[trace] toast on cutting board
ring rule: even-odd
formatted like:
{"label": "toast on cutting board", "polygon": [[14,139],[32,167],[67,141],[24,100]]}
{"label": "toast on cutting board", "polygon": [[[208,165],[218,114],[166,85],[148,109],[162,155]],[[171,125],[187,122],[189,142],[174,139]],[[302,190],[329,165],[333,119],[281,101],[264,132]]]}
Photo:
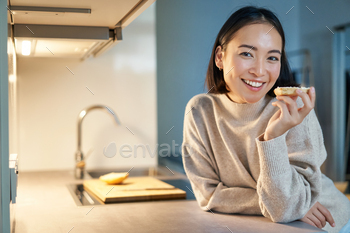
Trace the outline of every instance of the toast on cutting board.
{"label": "toast on cutting board", "polygon": [[105,182],[110,185],[114,184],[118,184],[123,182],[127,177],[128,179],[129,173],[127,172],[119,173],[115,173],[114,172],[110,173],[103,175],[99,177],[100,180]]}

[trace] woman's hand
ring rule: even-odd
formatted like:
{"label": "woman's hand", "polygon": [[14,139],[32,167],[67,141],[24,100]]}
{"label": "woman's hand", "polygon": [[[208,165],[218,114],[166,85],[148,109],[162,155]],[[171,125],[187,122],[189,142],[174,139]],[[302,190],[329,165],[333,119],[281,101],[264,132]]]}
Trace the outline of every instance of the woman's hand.
{"label": "woman's hand", "polygon": [[332,227],[335,227],[335,223],[333,218],[331,214],[328,210],[327,208],[326,208],[318,202],[316,202],[311,209],[307,212],[305,216],[301,219],[300,220],[313,226],[317,227],[321,229],[324,227],[325,227],[327,221]]}
{"label": "woman's hand", "polygon": [[[290,129],[301,123],[303,120],[315,106],[315,102],[316,96],[314,87],[310,87],[309,95],[299,90],[296,90],[297,96],[293,97],[287,96],[278,96],[276,97],[278,101],[272,103],[273,106],[279,107],[279,109],[271,118],[268,123],[267,127],[265,131],[264,138],[265,141],[278,137],[282,135]],[[298,109],[297,105],[296,100],[298,96],[303,100],[304,106]]]}

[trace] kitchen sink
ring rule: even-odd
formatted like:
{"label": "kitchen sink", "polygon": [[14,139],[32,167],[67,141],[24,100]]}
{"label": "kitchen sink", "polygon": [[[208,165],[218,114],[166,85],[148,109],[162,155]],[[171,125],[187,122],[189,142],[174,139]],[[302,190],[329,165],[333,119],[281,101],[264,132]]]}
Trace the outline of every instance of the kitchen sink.
{"label": "kitchen sink", "polygon": [[83,184],[69,184],[68,187],[68,189],[73,198],[75,202],[78,206],[94,205],[98,205],[105,204],[102,202],[96,197],[90,193],[89,193],[86,191],[85,190]]}

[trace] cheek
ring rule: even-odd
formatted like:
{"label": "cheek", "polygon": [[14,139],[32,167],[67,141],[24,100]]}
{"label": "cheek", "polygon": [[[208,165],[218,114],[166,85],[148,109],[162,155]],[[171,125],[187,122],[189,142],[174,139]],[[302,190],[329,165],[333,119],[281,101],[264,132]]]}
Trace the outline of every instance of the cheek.
{"label": "cheek", "polygon": [[280,64],[278,65],[272,65],[274,66],[270,67],[269,72],[270,70],[270,78],[273,80],[271,81],[276,81],[278,79],[280,72],[280,66],[281,68]]}
{"label": "cheek", "polygon": [[228,69],[228,70],[232,68],[233,65],[234,67],[229,73],[231,77],[237,77],[241,75],[247,71],[251,66],[250,62],[249,61],[238,58],[233,58],[231,62],[227,65]]}

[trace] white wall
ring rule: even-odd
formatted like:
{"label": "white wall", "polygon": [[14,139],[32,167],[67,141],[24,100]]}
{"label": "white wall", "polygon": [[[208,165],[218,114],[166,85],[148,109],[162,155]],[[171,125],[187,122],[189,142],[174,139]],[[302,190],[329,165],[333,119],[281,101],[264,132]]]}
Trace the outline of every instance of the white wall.
{"label": "white wall", "polygon": [[[106,105],[115,111],[123,125],[119,126],[114,122],[112,116],[106,112],[94,110],[85,117],[82,129],[82,147],[85,154],[93,147],[93,153],[87,158],[87,169],[120,167],[129,169],[133,166],[155,166],[157,162],[157,156],[152,157],[146,152],[146,158],[142,158],[142,147],[137,150],[136,157],[126,158],[119,155],[119,150],[122,144],[130,144],[134,151],[134,145],[142,144],[148,145],[153,152],[157,142],[156,105],[156,68],[155,5],[153,4],[123,31],[123,41],[118,44],[98,58],[91,58],[82,62],[75,59],[51,58],[38,58],[18,57],[19,116],[19,171],[74,169],[74,156],[77,146],[77,118],[81,110],[91,105],[98,104]],[[108,158],[103,155],[103,148],[113,141],[117,146],[117,155],[112,158]],[[53,53],[56,48],[49,48]],[[74,76],[66,67],[73,71]],[[94,95],[86,88],[87,87],[92,91]],[[133,135],[126,127],[132,130]]]}
{"label": "white wall", "polygon": [[300,25],[301,47],[309,49],[312,57],[315,80],[315,84],[317,99],[317,111],[319,120],[323,131],[326,148],[328,153],[328,157],[325,164],[325,174],[334,180],[336,179],[336,175],[334,169],[332,161],[335,161],[335,155],[332,154],[332,130],[331,126],[332,106],[331,92],[332,72],[332,44],[333,34],[328,30],[326,26],[333,30],[333,27],[341,24],[350,22],[349,12],[350,8],[350,1],[334,1],[304,0],[300,0]]}

